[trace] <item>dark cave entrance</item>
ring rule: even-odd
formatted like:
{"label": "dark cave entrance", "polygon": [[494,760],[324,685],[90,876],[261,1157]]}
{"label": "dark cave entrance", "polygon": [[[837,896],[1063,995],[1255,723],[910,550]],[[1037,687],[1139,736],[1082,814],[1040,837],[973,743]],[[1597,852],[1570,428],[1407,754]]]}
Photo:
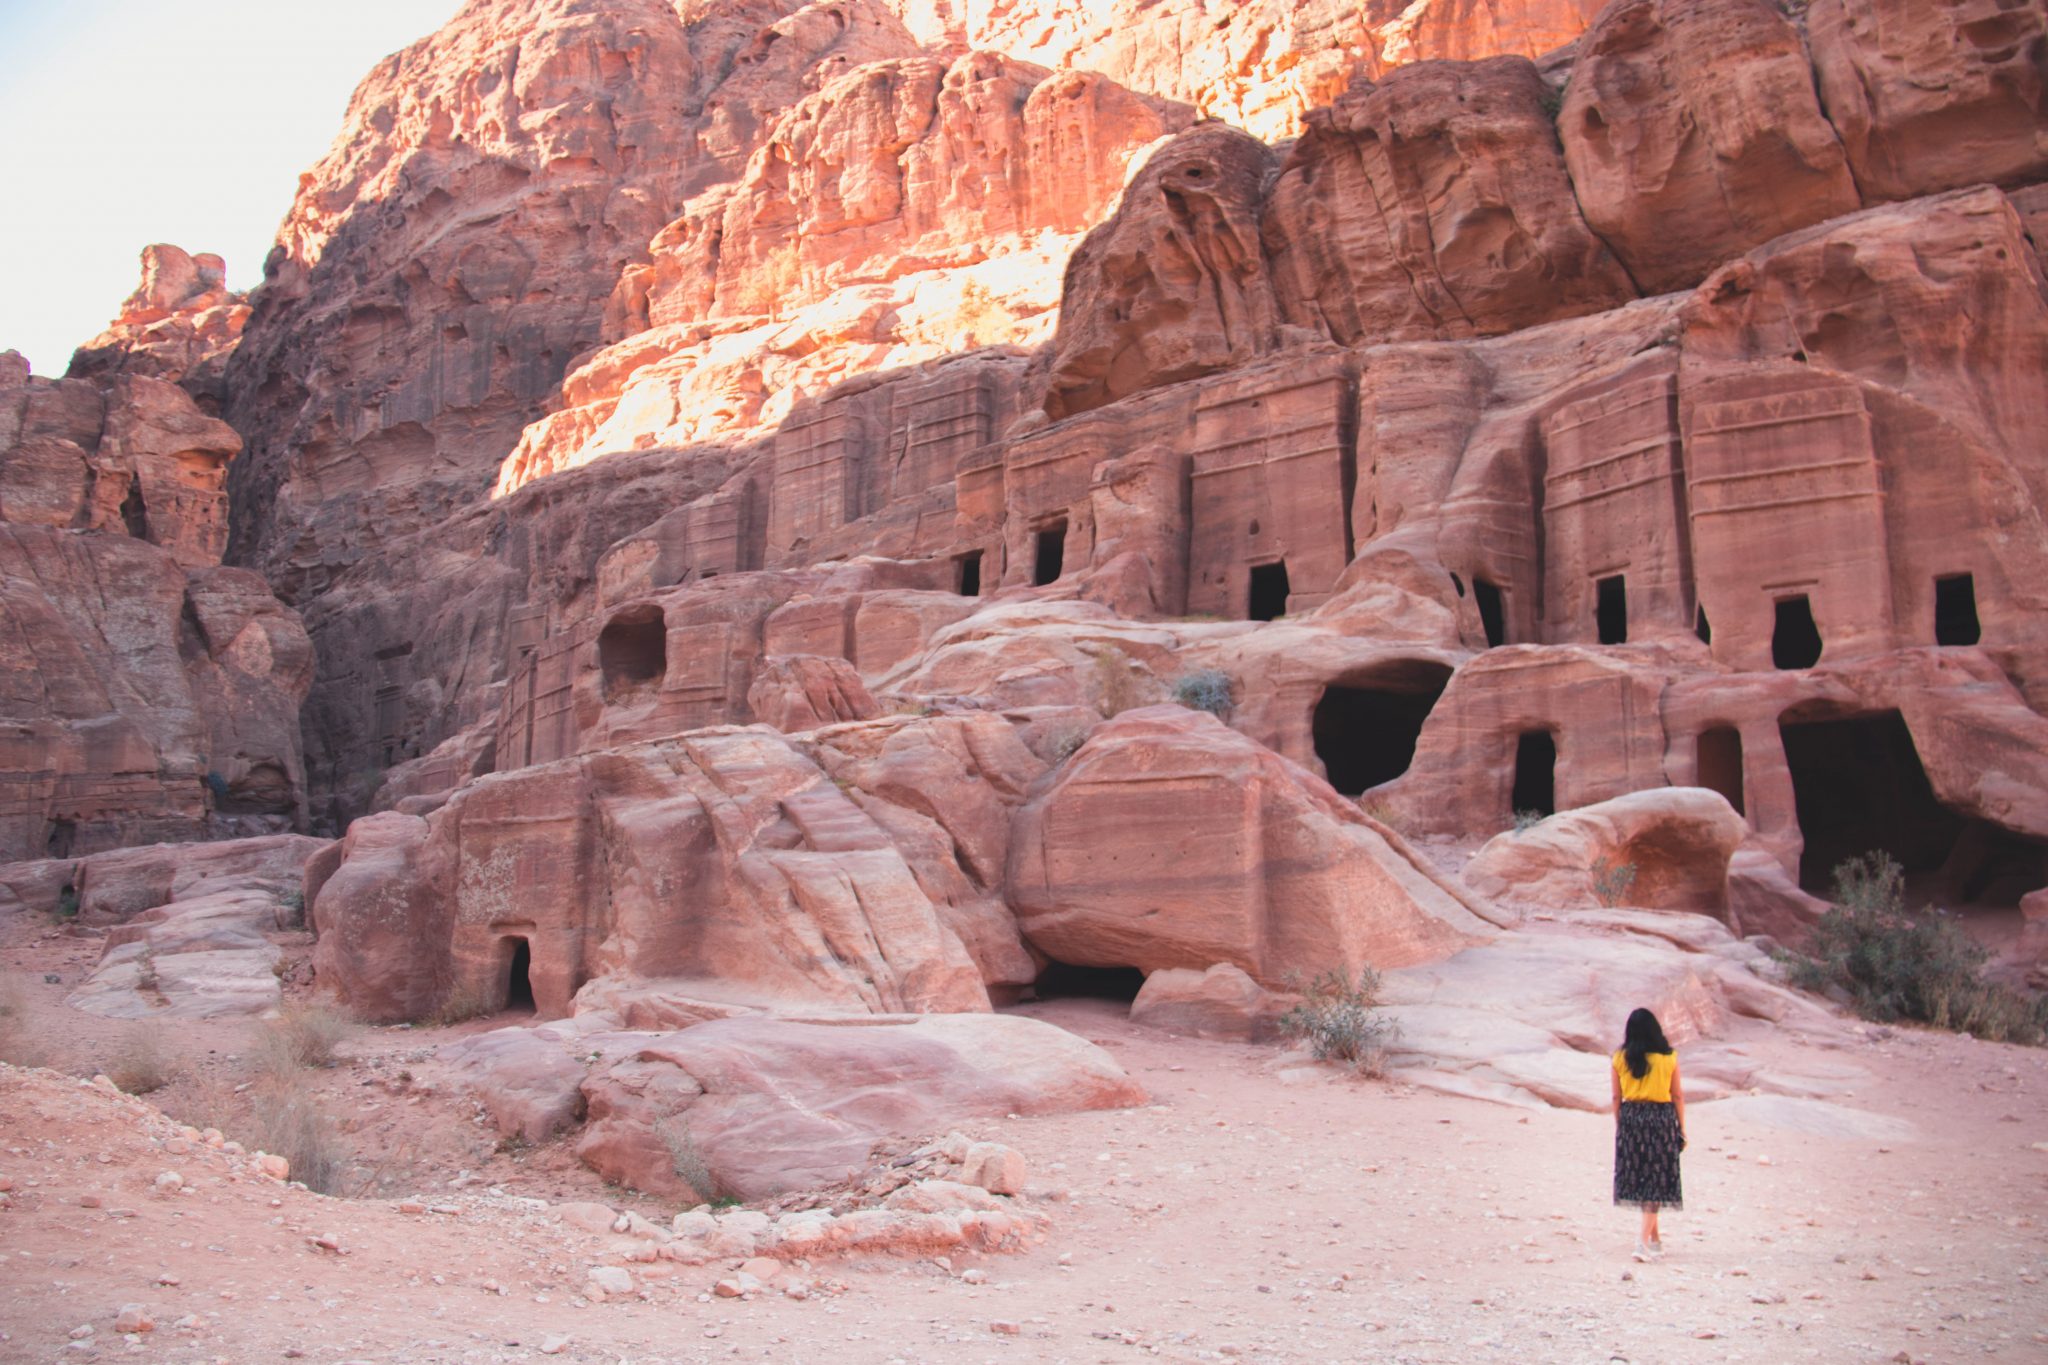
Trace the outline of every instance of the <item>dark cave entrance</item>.
{"label": "dark cave entrance", "polygon": [[69,857],[76,839],[76,822],[69,818],[56,818],[51,821],[46,841],[46,857],[60,859]]}
{"label": "dark cave entrance", "polygon": [[1283,618],[1287,613],[1290,586],[1285,561],[1251,567],[1250,575],[1248,619],[1265,622]]}
{"label": "dark cave entrance", "polygon": [[121,505],[120,512],[125,529],[130,537],[147,541],[149,537],[148,514],[139,478],[131,481],[130,488]]}
{"label": "dark cave entrance", "polygon": [[1712,627],[1704,606],[1699,606],[1696,611],[1695,635],[1703,644],[1712,645]]}
{"label": "dark cave entrance", "polygon": [[1829,895],[1836,865],[1876,849],[1889,853],[1905,869],[1912,898],[1950,905],[2010,906],[2048,879],[2048,847],[1946,808],[1936,797],[1901,713],[1891,711],[1853,718],[1804,721],[1780,720],[1780,734],[1794,787],[1796,813],[1805,844],[1799,869],[1801,887],[1817,895]]}
{"label": "dark cave entrance", "polygon": [[1085,967],[1049,960],[1033,985],[1038,1000],[1071,999],[1101,1000],[1127,1006],[1134,1000],[1145,980],[1145,972],[1131,967]]}
{"label": "dark cave entrance", "polygon": [[975,551],[956,557],[957,574],[956,589],[959,595],[977,598],[981,593],[981,572],[983,555],[981,551]]}
{"label": "dark cave entrance", "polygon": [[654,605],[624,610],[603,628],[597,640],[605,701],[659,685],[666,675],[666,629],[660,608]]}
{"label": "dark cave entrance", "polygon": [[1312,719],[1312,743],[1333,788],[1350,798],[1403,775],[1412,762],[1422,726],[1451,679],[1451,670],[1443,665],[1417,664],[1404,672],[1367,686],[1329,685],[1316,705]]}
{"label": "dark cave entrance", "polygon": [[1522,733],[1518,738],[1511,798],[1512,813],[1533,812],[1541,816],[1548,816],[1556,812],[1555,791],[1556,741],[1547,729]]}
{"label": "dark cave entrance", "polygon": [[1484,631],[1488,647],[1499,647],[1507,643],[1503,594],[1498,586],[1482,578],[1473,579],[1473,593]]}
{"label": "dark cave entrance", "polygon": [[1036,532],[1033,583],[1037,586],[1051,585],[1063,574],[1065,542],[1068,528],[1067,522],[1062,519]]}
{"label": "dark cave entrance", "polygon": [[1975,596],[1973,575],[1967,573],[1937,578],[1935,582],[1935,643],[1944,646],[1975,646],[1982,637]]}
{"label": "dark cave entrance", "polygon": [[511,937],[505,941],[512,946],[507,974],[507,989],[505,1005],[506,1010],[532,1013],[537,1009],[531,981],[531,953],[529,940],[523,937]]}
{"label": "dark cave entrance", "polygon": [[1724,796],[1738,814],[1745,814],[1743,748],[1740,733],[1732,727],[1720,726],[1703,731],[1697,738],[1696,752],[1698,785],[1715,791]]}
{"label": "dark cave entrance", "polygon": [[1819,662],[1823,649],[1823,641],[1814,618],[1809,597],[1804,594],[1779,600],[1775,604],[1775,622],[1772,643],[1773,666],[1781,670],[1793,670],[1809,668]]}
{"label": "dark cave entrance", "polygon": [[1628,613],[1625,577],[1621,574],[1599,579],[1596,584],[1596,624],[1599,644],[1610,645],[1625,643],[1628,638]]}

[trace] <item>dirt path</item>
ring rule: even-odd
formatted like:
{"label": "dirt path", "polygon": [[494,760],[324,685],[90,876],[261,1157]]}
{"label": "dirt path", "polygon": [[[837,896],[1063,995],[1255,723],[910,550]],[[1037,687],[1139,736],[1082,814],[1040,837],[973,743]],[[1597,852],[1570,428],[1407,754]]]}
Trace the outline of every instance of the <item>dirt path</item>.
{"label": "dirt path", "polygon": [[[148,1106],[43,1072],[0,1071],[0,1283],[0,1359],[43,1362],[131,1355],[174,1361],[724,1361],[832,1362],[1123,1361],[1655,1362],[2048,1359],[2048,1054],[1922,1032],[1873,1033],[1851,1056],[1876,1082],[1843,1103],[1911,1124],[1911,1134],[1844,1136],[1797,1130],[1740,1101],[1695,1107],[1684,1214],[1668,1216],[1663,1263],[1632,1264],[1633,1216],[1607,1204],[1609,1121],[1602,1115],[1508,1108],[1278,1065],[1275,1050],[1173,1039],[1132,1028],[1109,1003],[1065,1000],[1030,1010],[1104,1044],[1150,1089],[1156,1103],[1134,1111],[964,1125],[1023,1150],[1053,1233],[1020,1256],[832,1261],[786,1271],[811,1297],[711,1298],[724,1267],[626,1263],[610,1240],[568,1228],[544,1201],[599,1198],[661,1216],[670,1211],[605,1190],[560,1147],[499,1152],[465,1100],[436,1088],[432,1050],[446,1031],[361,1030],[319,1086],[346,1113],[378,1197],[329,1199],[255,1175],[244,1159],[191,1144]],[[173,1029],[179,1054],[221,1091],[249,1025],[213,1024]],[[590,1267],[625,1263],[634,1294],[595,1305],[581,1296]],[[110,1026],[87,1020],[52,1045],[56,1053],[105,1050]],[[62,945],[0,940],[8,967],[39,965]],[[122,1305],[145,1305],[156,1326],[131,1344],[113,1330]],[[38,1017],[54,1028],[61,987],[36,991]],[[1746,1043],[1766,1065],[1787,1045],[1760,1034]],[[156,1188],[163,1171],[179,1173],[179,1192]],[[400,1211],[409,1193],[430,1211]]]}

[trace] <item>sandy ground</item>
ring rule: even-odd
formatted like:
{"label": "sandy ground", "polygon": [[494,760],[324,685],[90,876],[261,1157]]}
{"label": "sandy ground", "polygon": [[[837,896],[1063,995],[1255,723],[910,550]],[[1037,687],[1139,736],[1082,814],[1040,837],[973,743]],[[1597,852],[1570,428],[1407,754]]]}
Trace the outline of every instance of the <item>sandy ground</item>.
{"label": "sandy ground", "polygon": [[[185,1142],[151,1104],[196,1122],[205,1107],[246,1125],[248,1023],[158,1025],[182,1075],[144,1104],[51,1072],[0,1069],[0,1360],[485,1361],[1071,1362],[1178,1361],[1599,1362],[2048,1360],[2048,1053],[1917,1031],[1870,1030],[1846,1055],[1873,1079],[1841,1103],[1904,1123],[1881,1136],[1804,1131],[1740,1101],[1693,1107],[1684,1214],[1666,1214],[1664,1261],[1633,1264],[1634,1214],[1608,1204],[1611,1122],[1603,1115],[1503,1107],[1283,1064],[1277,1050],[1176,1039],[1131,1027],[1114,1004],[1076,999],[1026,1008],[1106,1046],[1153,1094],[1147,1109],[961,1125],[1019,1148],[1032,1163],[1031,1202],[1052,1214],[1051,1234],[1020,1255],[836,1260],[784,1272],[812,1296],[726,1300],[708,1293],[727,1267],[628,1263],[636,1294],[596,1304],[581,1296],[591,1266],[624,1262],[614,1243],[564,1226],[547,1203],[593,1198],[658,1216],[673,1211],[602,1186],[560,1147],[501,1151],[467,1099],[442,1088],[432,1050],[455,1030],[359,1029],[316,1085],[359,1154],[343,1182],[358,1198],[328,1198],[257,1175],[245,1159]],[[98,945],[20,921],[0,925],[0,966],[29,978],[27,1012],[46,1061],[87,1074],[121,1050],[128,1025],[88,1018],[60,1005]],[[126,1304],[145,1306],[155,1330],[124,1338],[114,1320]],[[1761,1032],[1740,1041],[1767,1063],[1793,1046]]]}

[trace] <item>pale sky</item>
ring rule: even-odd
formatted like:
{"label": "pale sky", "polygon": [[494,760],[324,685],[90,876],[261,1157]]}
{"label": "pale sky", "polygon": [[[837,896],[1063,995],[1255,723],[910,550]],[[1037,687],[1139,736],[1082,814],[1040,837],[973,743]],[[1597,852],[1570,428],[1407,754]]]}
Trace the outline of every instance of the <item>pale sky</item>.
{"label": "pale sky", "polygon": [[253,287],[301,172],[316,162],[338,130],[352,88],[378,59],[437,29],[460,6],[452,0],[0,0],[0,204],[0,348],[23,351],[37,374],[61,375],[74,348],[101,331],[138,280],[140,248],[157,241],[224,256],[232,287]]}

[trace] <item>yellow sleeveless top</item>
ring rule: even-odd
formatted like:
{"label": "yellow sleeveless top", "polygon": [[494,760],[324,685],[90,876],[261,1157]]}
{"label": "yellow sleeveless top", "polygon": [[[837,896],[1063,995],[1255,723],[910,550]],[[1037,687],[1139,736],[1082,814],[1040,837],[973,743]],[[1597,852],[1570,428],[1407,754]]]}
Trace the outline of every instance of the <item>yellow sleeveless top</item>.
{"label": "yellow sleeveless top", "polygon": [[1622,1100],[1671,1103],[1671,1085],[1678,1064],[1675,1053],[1649,1053],[1646,1058],[1647,1066],[1644,1076],[1639,1079],[1630,1072],[1623,1052],[1617,1050],[1610,1060],[1619,1080]]}

